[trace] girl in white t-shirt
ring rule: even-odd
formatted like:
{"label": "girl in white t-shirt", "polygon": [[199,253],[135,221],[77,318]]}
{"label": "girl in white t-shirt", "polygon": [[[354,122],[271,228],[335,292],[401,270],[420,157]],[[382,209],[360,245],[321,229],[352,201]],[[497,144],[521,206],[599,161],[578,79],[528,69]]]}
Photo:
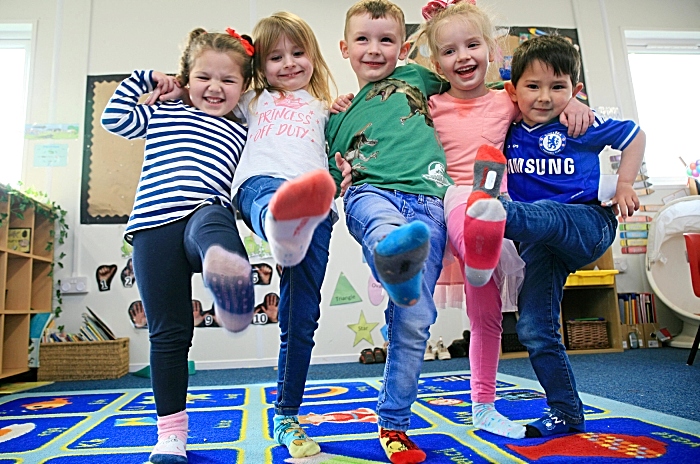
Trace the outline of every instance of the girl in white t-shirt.
{"label": "girl in white t-shirt", "polygon": [[275,403],[274,436],[277,442],[287,447],[292,457],[298,458],[318,454],[321,448],[300,427],[297,416],[301,404],[320,311],[320,290],[327,266],[332,225],[337,218],[334,206],[335,184],[328,170],[324,133],[331,101],[330,84],[333,80],[316,39],[308,24],[296,15],[286,12],[280,12],[259,21],[253,30],[254,46],[254,73],[252,90],[242,96],[239,106],[248,125],[247,141],[233,180],[233,201],[244,221],[258,236],[269,242],[274,259],[283,266],[280,285],[279,320],[281,339],[278,364],[278,385]]}

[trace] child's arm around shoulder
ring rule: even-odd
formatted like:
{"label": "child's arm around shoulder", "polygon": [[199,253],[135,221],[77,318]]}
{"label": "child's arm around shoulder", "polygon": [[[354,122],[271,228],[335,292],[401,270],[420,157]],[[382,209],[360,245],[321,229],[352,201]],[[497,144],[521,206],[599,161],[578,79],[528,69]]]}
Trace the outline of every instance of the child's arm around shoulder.
{"label": "child's arm around shoulder", "polygon": [[621,152],[621,157],[620,166],[618,170],[618,178],[616,194],[613,199],[613,211],[625,218],[632,215],[639,209],[640,203],[636,192],[633,187],[634,182],[642,164],[645,149],[646,137],[645,133],[640,129],[633,139]]}
{"label": "child's arm around shoulder", "polygon": [[178,80],[173,76],[169,76],[163,73],[154,70],[151,75],[151,79],[155,85],[149,97],[145,100],[144,104],[148,105],[152,105],[160,101],[162,101],[182,99],[183,91]]}
{"label": "child's arm around shoulder", "polygon": [[162,79],[163,74],[149,70],[134,70],[132,74],[121,82],[106,106],[101,117],[101,124],[109,132],[131,139],[145,137],[146,131],[150,118],[155,111],[155,107],[138,103],[141,96],[154,91],[158,84],[154,79]]}
{"label": "child's arm around shoulder", "polygon": [[591,108],[581,102],[574,96],[572,96],[563,112],[560,115],[559,121],[568,128],[567,132],[570,137],[577,137],[586,133],[587,129],[594,123],[595,116]]}
{"label": "child's arm around shoulder", "polygon": [[426,87],[426,99],[433,95],[443,93],[450,89],[450,85],[448,81],[432,70],[422,65],[416,63],[412,63],[405,66],[410,66],[417,70],[421,77]]}

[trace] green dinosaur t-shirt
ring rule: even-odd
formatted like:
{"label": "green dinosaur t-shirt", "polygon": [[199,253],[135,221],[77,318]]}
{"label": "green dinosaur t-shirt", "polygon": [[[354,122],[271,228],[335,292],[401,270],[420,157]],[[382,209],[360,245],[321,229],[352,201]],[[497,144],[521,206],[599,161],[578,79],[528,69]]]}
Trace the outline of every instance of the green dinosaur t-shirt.
{"label": "green dinosaur t-shirt", "polygon": [[352,164],[353,185],[369,184],[383,189],[435,196],[443,198],[447,187],[453,183],[446,171],[445,153],[438,140],[427,106],[427,97],[447,89],[448,84],[433,72],[419,65],[411,64],[399,67],[388,77],[380,81],[366,84],[355,97],[348,110],[331,116],[326,128],[326,137],[329,148],[329,168],[338,186],[342,179],[334,159],[335,152],[340,152],[345,159]]}

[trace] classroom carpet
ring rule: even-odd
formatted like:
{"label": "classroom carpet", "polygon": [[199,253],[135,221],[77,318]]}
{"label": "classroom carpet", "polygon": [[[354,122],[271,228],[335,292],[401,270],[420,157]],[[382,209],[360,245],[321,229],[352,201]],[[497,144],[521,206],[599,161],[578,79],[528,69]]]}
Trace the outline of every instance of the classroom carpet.
{"label": "classroom carpet", "polygon": [[[421,375],[418,399],[414,405],[409,435],[427,454],[427,463],[445,464],[490,463],[620,463],[649,459],[656,463],[700,463],[700,423],[583,393],[588,431],[571,435],[532,439],[509,439],[474,429],[472,425],[469,371]],[[320,443],[322,452],[316,456],[300,459],[291,458],[285,448],[277,445],[272,437],[272,419],[276,385],[267,383],[224,387],[191,387],[188,392],[189,435],[187,448],[189,463],[306,464],[360,464],[388,462],[377,438],[377,418],[374,412],[381,378],[359,378],[308,382],[299,419],[306,431]],[[95,463],[145,464],[156,438],[156,415],[152,392],[144,389],[53,392],[24,391],[0,397],[0,464],[62,464]],[[498,374],[496,408],[506,416],[523,424],[540,417],[547,406],[540,385],[532,380]]]}

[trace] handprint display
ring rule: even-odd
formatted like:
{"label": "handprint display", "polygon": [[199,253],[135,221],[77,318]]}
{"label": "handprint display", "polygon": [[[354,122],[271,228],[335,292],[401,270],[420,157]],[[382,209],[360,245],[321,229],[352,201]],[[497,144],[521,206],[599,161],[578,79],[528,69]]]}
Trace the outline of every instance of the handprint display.
{"label": "handprint display", "polygon": [[96,278],[98,286],[99,291],[103,292],[111,290],[111,282],[117,271],[118,267],[114,265],[101,265],[97,267],[96,274]]}

